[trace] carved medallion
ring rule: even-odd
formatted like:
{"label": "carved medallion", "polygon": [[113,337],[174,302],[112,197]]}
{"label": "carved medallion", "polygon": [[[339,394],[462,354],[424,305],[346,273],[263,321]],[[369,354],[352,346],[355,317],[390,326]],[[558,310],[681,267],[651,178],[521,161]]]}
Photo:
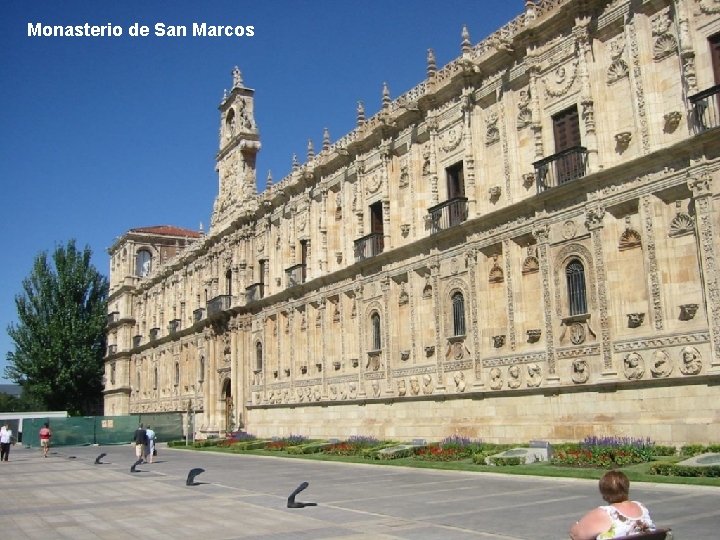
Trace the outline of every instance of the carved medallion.
{"label": "carved medallion", "polygon": [[570,337],[571,341],[574,345],[578,345],[584,343],[586,336],[586,332],[584,327],[581,323],[575,322],[570,327]]}
{"label": "carved medallion", "polygon": [[650,372],[655,379],[663,379],[669,376],[672,371],[673,367],[667,352],[663,350],[654,351],[650,367]]}
{"label": "carved medallion", "polygon": [[679,370],[685,375],[696,375],[700,373],[702,369],[702,359],[698,349],[688,346],[682,349]]}
{"label": "carved medallion", "polygon": [[587,382],[589,378],[589,368],[586,360],[582,359],[575,359],[572,364],[572,370],[571,377],[574,382],[580,384]]}
{"label": "carved medallion", "polygon": [[503,384],[502,373],[499,367],[494,367],[489,370],[490,380],[490,387],[494,390],[498,390],[502,388]]}
{"label": "carved medallion", "polygon": [[642,379],[645,371],[644,362],[643,357],[638,353],[634,352],[626,355],[623,360],[623,367],[625,376],[629,380],[637,380]]}
{"label": "carved medallion", "polygon": [[517,365],[513,365],[508,368],[508,388],[515,389],[519,387],[521,383],[520,377],[521,375],[520,366]]}

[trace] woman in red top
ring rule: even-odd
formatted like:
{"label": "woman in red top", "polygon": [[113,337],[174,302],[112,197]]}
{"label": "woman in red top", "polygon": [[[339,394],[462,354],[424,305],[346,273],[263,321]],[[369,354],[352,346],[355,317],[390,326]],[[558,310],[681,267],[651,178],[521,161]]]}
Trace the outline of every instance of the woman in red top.
{"label": "woman in red top", "polygon": [[43,427],[39,430],[39,434],[40,442],[44,457],[47,458],[48,453],[50,445],[50,441],[52,434],[48,423],[46,422]]}

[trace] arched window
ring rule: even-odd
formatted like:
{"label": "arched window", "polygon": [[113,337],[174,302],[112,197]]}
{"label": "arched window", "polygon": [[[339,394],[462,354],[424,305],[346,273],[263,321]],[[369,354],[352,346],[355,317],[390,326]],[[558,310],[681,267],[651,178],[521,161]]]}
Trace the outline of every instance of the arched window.
{"label": "arched window", "polygon": [[157,389],[158,385],[158,371],[156,366],[153,371],[153,389]]}
{"label": "arched window", "polygon": [[579,260],[575,259],[568,264],[566,268],[566,273],[568,296],[570,315],[578,315],[587,313],[586,286],[584,270],[584,266]]}
{"label": "arched window", "polygon": [[137,252],[136,259],[136,276],[145,277],[149,275],[151,269],[152,259],[152,254],[147,249],[142,249]]}
{"label": "arched window", "polygon": [[199,360],[199,369],[198,382],[202,383],[204,381],[205,365],[205,361],[204,356],[201,356]]}
{"label": "arched window", "polygon": [[465,319],[464,298],[461,292],[457,292],[452,295],[453,321],[453,328],[454,336],[461,336],[466,334]]}
{"label": "arched window", "polygon": [[381,332],[380,315],[375,311],[371,316],[372,338],[372,350],[380,350],[382,347]]}

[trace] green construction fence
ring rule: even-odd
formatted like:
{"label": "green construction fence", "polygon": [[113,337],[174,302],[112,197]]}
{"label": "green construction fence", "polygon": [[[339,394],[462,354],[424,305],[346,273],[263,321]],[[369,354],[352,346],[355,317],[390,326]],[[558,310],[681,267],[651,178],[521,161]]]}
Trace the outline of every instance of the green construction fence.
{"label": "green construction fence", "polygon": [[164,414],[149,414],[126,416],[98,416],[55,418],[44,418],[24,419],[23,424],[23,444],[29,447],[39,447],[39,429],[48,421],[52,434],[51,442],[52,446],[102,445],[126,444],[131,442],[135,431],[141,422],[146,427],[150,426],[156,434],[156,441],[164,442],[183,438],[183,430],[182,413],[166,413]]}

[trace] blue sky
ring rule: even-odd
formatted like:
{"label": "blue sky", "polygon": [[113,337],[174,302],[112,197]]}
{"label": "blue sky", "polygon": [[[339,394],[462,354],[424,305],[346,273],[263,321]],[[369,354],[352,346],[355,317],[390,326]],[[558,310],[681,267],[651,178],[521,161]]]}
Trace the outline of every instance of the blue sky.
{"label": "blue sky", "polygon": [[[108,274],[107,246],[129,228],[167,223],[197,230],[201,222],[207,228],[217,185],[214,162],[218,142],[219,114],[217,108],[224,90],[231,87],[231,69],[238,64],[246,85],[255,89],[256,115],[262,143],[257,165],[260,183],[271,169],[276,182],[290,172],[293,152],[304,162],[309,137],[320,150],[323,128],[328,126],[333,142],[355,127],[357,100],[364,101],[368,117],[380,109],[382,84],[387,81],[393,98],[410,89],[425,78],[427,48],[434,48],[439,68],[460,54],[462,24],[467,24],[474,44],[523,11],[525,1],[437,0],[368,0],[356,2],[338,0],[104,1],[64,1],[4,2],[0,26],[0,228],[4,237],[0,275],[0,383],[3,379],[7,353],[15,348],[5,330],[16,318],[15,299],[36,255],[72,238],[93,250],[95,267]],[[193,23],[254,26],[254,37],[156,37],[151,33],[155,23],[192,27]],[[111,24],[123,28],[122,37],[28,37],[28,22],[52,25]],[[129,37],[128,28],[135,22],[152,28],[149,37]]]}

